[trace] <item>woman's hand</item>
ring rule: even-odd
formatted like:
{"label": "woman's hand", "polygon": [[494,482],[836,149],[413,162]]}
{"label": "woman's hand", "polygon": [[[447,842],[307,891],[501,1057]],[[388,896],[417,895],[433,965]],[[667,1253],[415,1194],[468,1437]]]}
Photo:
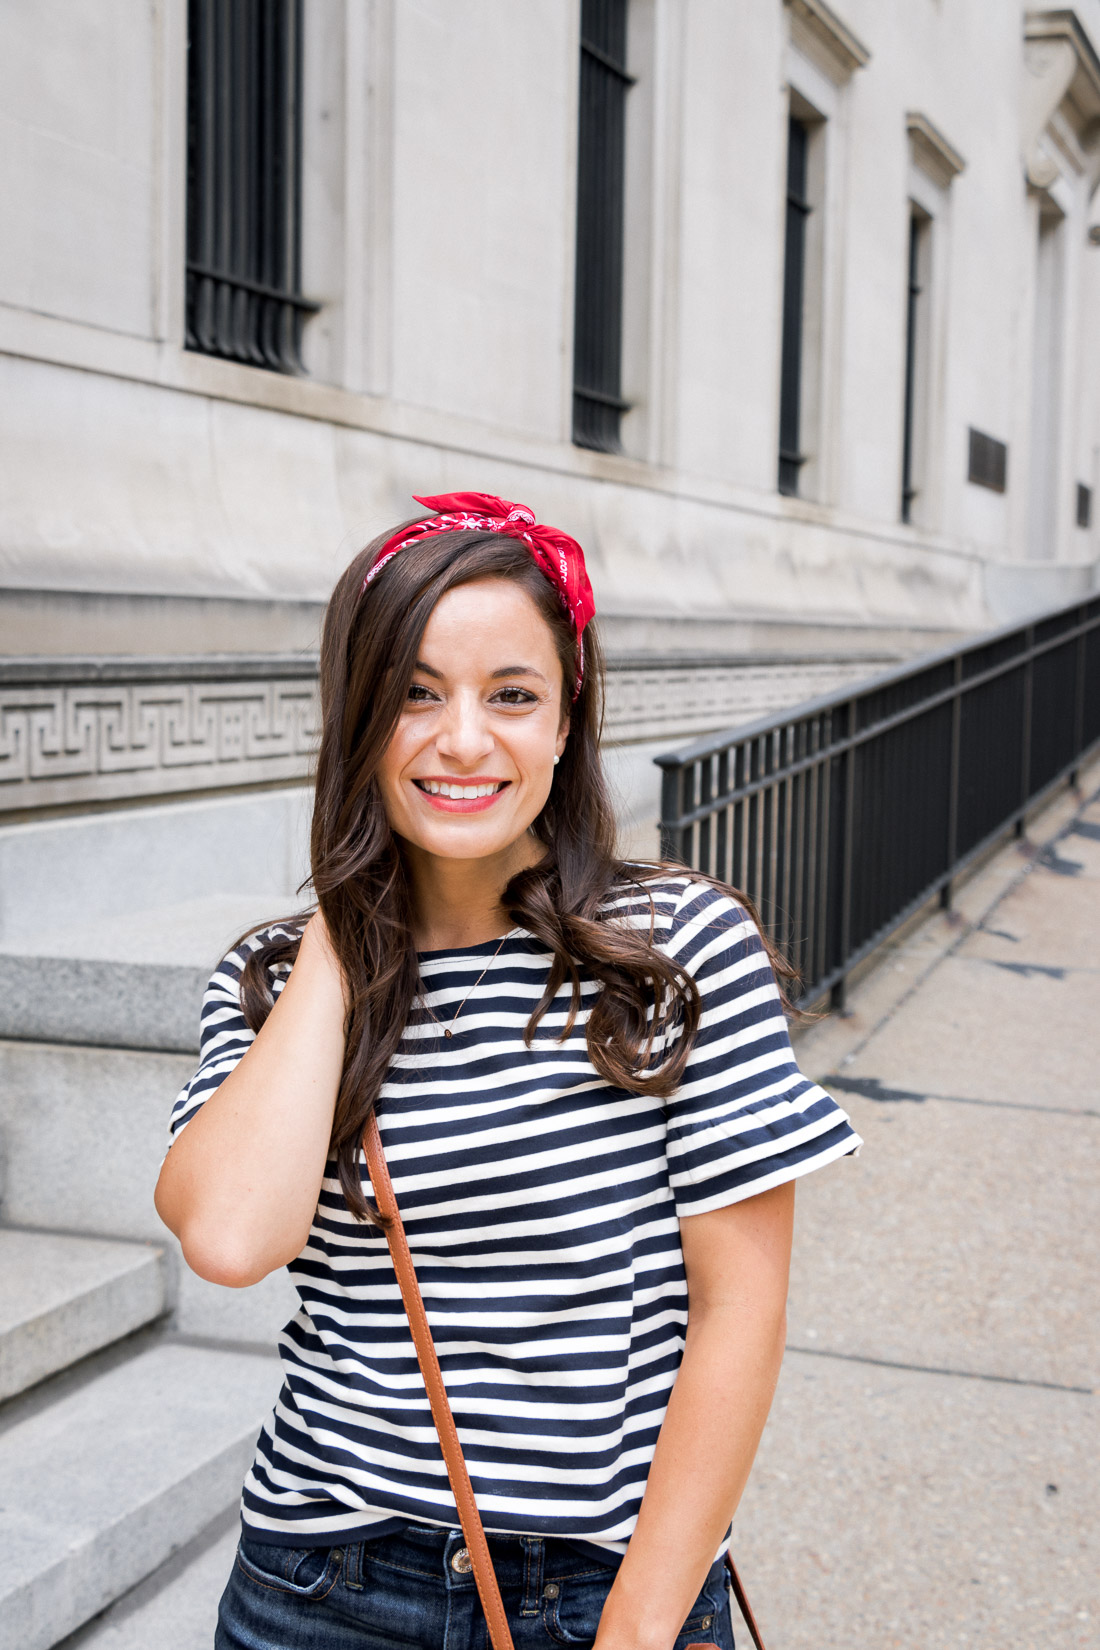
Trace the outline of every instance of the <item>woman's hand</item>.
{"label": "woman's hand", "polygon": [[162,1167],[155,1198],[158,1214],[179,1239],[188,1265],[203,1278],[232,1287],[248,1286],[295,1257],[304,1247],[314,1215],[328,1154],[335,1103],[343,1067],[346,1013],[344,980],[319,911],[307,924],[291,974],[252,1046],[175,1141]]}
{"label": "woman's hand", "polygon": [[744,1490],[771,1403],[783,1355],[795,1188],[792,1182],[720,1210],[684,1218],[680,1224],[689,1298],[685,1351],[655,1450],[635,1531],[604,1608],[593,1650],[671,1650],[695,1601]]}

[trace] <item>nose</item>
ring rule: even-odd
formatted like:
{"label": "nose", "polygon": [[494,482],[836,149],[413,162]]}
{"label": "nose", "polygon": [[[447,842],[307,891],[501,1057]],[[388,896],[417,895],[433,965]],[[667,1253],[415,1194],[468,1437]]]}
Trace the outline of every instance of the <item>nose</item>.
{"label": "nose", "polygon": [[455,694],[449,702],[437,732],[436,747],[440,756],[448,758],[466,768],[475,767],[494,749],[494,741],[479,694]]}

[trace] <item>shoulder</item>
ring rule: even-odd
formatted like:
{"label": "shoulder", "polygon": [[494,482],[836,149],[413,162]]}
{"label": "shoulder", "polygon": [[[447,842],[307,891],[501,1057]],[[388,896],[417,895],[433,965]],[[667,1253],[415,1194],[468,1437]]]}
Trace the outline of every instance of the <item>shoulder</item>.
{"label": "shoulder", "polygon": [[746,944],[759,948],[759,932],[751,915],[732,890],[712,884],[688,871],[663,871],[658,867],[642,864],[625,866],[622,879],[610,890],[603,907],[606,916],[651,933],[653,944],[687,966],[704,954]]}
{"label": "shoulder", "polygon": [[264,962],[268,989],[272,1000],[278,995],[289,976],[292,963],[281,954],[300,935],[300,927],[292,922],[272,924],[245,935],[217,964],[206,987],[200,1012],[200,1045],[205,1063],[212,1053],[222,1052],[231,1045],[238,1048],[238,1054],[254,1034],[249,1026],[245,1003],[242,999],[242,976],[250,958],[271,952]]}
{"label": "shoulder", "polygon": [[273,982],[280,982],[290,971],[290,962],[279,958],[279,952],[300,937],[301,926],[293,922],[272,924],[245,934],[220,961],[214,970],[209,983],[208,991],[237,995],[241,976],[250,958],[268,951],[272,953],[266,965]]}

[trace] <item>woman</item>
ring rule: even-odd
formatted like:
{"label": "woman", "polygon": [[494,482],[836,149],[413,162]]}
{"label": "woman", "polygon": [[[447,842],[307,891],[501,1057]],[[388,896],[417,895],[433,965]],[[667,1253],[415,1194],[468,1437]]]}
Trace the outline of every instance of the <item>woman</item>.
{"label": "woman", "polygon": [[383,1232],[373,1214],[359,1140],[374,1108],[516,1645],[646,1650],[733,1642],[720,1557],[768,1412],[782,1356],[795,1177],[858,1146],[845,1114],[795,1067],[767,949],[743,899],[688,872],[618,862],[599,752],[601,661],[581,547],[520,507],[482,494],[419,499],[433,514],[369,545],[340,578],[327,613],[321,659],[323,725],[311,846],[317,912],[246,937],[215,972],[203,1009],[201,1067],[178,1100],[156,1205],[201,1277],[239,1288],[288,1265],[302,1301],[281,1339],[285,1382],[244,1487],[242,1545],[220,1609],[217,1646],[256,1649],[485,1645],[485,1629]]}

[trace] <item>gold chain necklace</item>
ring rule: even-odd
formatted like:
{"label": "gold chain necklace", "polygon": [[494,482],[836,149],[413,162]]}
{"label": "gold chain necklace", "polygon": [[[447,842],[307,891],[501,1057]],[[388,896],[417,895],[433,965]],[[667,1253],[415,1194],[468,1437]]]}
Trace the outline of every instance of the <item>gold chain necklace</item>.
{"label": "gold chain necklace", "polygon": [[496,949],[478,977],[458,1006],[449,1024],[445,1026],[429,1005],[424,994],[421,999],[424,1007],[433,1021],[442,1027],[445,1038],[450,1039],[453,1035],[453,1029],[463,1009],[486,975],[498,956],[509,934],[505,934],[501,939]]}

